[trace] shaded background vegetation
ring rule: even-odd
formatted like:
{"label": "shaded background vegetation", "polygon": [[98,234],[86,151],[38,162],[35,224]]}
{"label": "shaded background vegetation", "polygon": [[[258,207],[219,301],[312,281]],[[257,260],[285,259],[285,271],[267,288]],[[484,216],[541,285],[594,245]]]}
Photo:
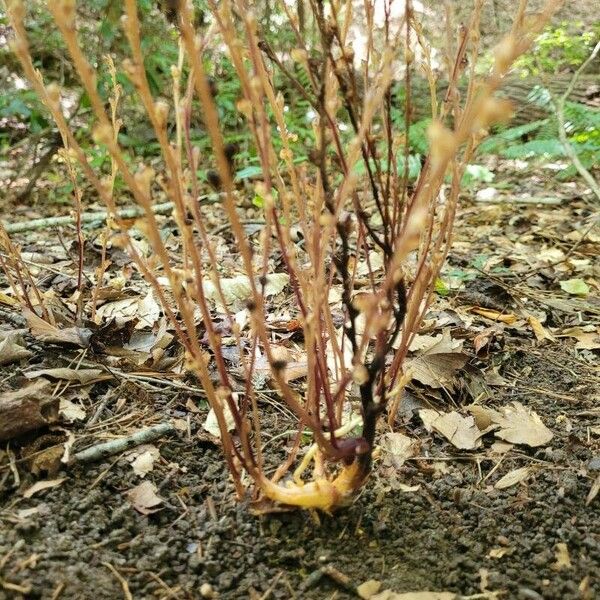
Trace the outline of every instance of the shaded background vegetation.
{"label": "shaded background vegetation", "polygon": [[[486,167],[486,157],[497,155],[510,159],[531,160],[563,160],[565,156],[551,99],[565,90],[574,72],[586,60],[600,36],[600,22],[593,20],[593,5],[585,2],[569,3],[527,56],[521,58],[505,93],[517,102],[517,114],[511,123],[500,127],[479,147],[479,163],[469,167],[466,183],[493,181],[494,174]],[[11,35],[5,13],[0,9],[0,152],[9,158],[11,167],[0,173],[7,200],[41,199],[51,205],[70,204],[71,186],[55,156],[61,142],[42,105],[19,75],[19,68],[7,45]],[[90,60],[99,66],[98,89],[108,102],[112,84],[105,57],[110,56],[116,67],[116,80],[123,90],[121,143],[133,156],[142,155],[149,159],[159,154],[152,130],[145,120],[132,86],[120,66],[129,51],[120,25],[121,3],[114,0],[95,0],[77,4],[81,35]],[[89,102],[78,81],[43,2],[30,2],[28,23],[35,62],[48,78],[59,82],[65,91],[65,109],[78,130],[80,143],[89,139]],[[239,182],[260,175],[259,164],[235,104],[240,96],[239,84],[226,54],[216,45],[206,57],[206,65],[214,81],[214,91],[227,142],[237,144],[236,174]],[[139,0],[139,9],[143,24],[146,73],[155,97],[170,93],[171,67],[178,60],[178,38],[169,1]],[[593,62],[582,76],[565,106],[566,128],[570,143],[586,168],[592,168],[600,162],[600,87],[597,83],[600,61]],[[263,39],[278,50],[278,56],[300,80],[307,75],[289,57],[296,43],[292,31],[285,26],[280,4],[269,0],[255,4]],[[285,96],[289,130],[296,135],[296,160],[308,160],[313,137],[311,123],[314,114],[309,104],[278,71],[275,82]],[[425,80],[413,72],[413,86],[421,90],[412,109],[408,137],[410,145],[409,176],[415,179],[427,148],[428,94]],[[511,2],[486,2],[481,32],[488,52],[497,41],[497,34],[510,20]],[[201,154],[200,179],[206,181],[211,162],[209,143],[197,111],[191,135]],[[442,40],[446,32],[437,30],[439,3],[429,2],[414,6],[432,38]],[[395,127],[400,133],[405,129],[404,82],[400,76],[393,89]],[[108,167],[109,159],[105,149],[87,144],[93,167]],[[210,26],[203,0],[195,0],[198,28],[205,31]],[[455,3],[457,25],[471,10],[469,1]],[[556,170],[556,176],[565,180],[578,175],[572,164]],[[479,67],[483,73],[490,65],[489,52],[481,57]],[[43,173],[48,184],[41,193],[36,183]],[[290,7],[303,20],[302,1]],[[440,69],[439,95],[445,91]],[[307,39],[311,38],[311,23],[306,21]]]}

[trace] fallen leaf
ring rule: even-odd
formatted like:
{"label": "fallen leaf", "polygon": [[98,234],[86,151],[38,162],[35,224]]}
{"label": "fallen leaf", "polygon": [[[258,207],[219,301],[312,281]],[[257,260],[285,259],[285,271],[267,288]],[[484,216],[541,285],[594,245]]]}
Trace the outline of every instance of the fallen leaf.
{"label": "fallen leaf", "polygon": [[[306,354],[297,350],[287,347],[281,344],[271,344],[271,353],[274,361],[278,361],[283,365],[282,374],[286,383],[307,376],[308,364]],[[265,355],[257,351],[254,368],[254,375],[259,376],[260,380],[258,387],[263,387],[265,380],[272,378],[272,369]]]}
{"label": "fallen leaf", "polygon": [[149,481],[145,481],[126,492],[127,499],[137,511],[144,515],[148,515],[158,511],[160,505],[164,500],[157,495],[157,489],[156,485]]}
{"label": "fallen leaf", "polygon": [[510,325],[516,322],[517,316],[511,313],[503,313],[499,311],[484,308],[480,307],[473,307],[470,311],[479,315],[492,320],[504,323]]}
{"label": "fallen leaf", "polygon": [[371,579],[357,586],[356,591],[360,598],[364,600],[370,600],[381,588],[381,582],[373,579]]}
{"label": "fallen leaf", "polygon": [[517,484],[527,479],[531,473],[531,467],[522,467],[510,471],[497,481],[494,486],[497,489],[505,489],[512,486]]}
{"label": "fallen leaf", "polygon": [[66,480],[66,477],[50,480],[39,481],[33,484],[33,485],[23,492],[23,498],[30,498],[37,493],[44,490],[51,488],[56,487],[61,484]]}
{"label": "fallen leaf", "polygon": [[573,327],[562,330],[559,337],[571,337],[577,339],[575,347],[577,349],[593,350],[600,349],[600,333],[593,324],[581,327]]}
{"label": "fallen leaf", "polygon": [[421,409],[419,414],[427,430],[430,431],[434,430],[442,435],[456,447],[460,449],[473,449],[477,447],[481,444],[481,437],[484,433],[476,426],[473,416],[465,417],[454,411],[447,413],[441,413],[432,409]]}
{"label": "fallen leaf", "polygon": [[154,298],[153,291],[150,289],[144,298],[139,301],[138,306],[138,310],[135,316],[139,320],[134,329],[152,328],[160,317],[161,307]]}
{"label": "fallen leaf", "polygon": [[[221,433],[217,418],[216,412],[211,407],[202,428],[213,436],[219,439],[221,438]],[[223,413],[227,428],[227,431],[231,431],[234,429],[235,425],[234,417],[227,403],[225,402],[222,404],[223,408]]]}
{"label": "fallen leaf", "polygon": [[17,511],[17,517],[20,519],[26,519],[39,513],[40,513],[40,507],[36,506],[31,508],[23,509]]}
{"label": "fallen leaf", "polygon": [[96,310],[95,321],[98,325],[104,321],[114,321],[117,327],[121,327],[127,323],[137,318],[138,313],[141,300],[139,297],[132,297],[130,298],[125,298],[110,302],[106,302]]}
{"label": "fallen leaf", "polygon": [[42,342],[63,345],[70,345],[85,348],[89,346],[92,333],[91,329],[76,327],[72,327],[61,329],[47,322],[26,308],[23,313],[28,323],[31,334]]}
{"label": "fallen leaf", "polygon": [[541,446],[546,444],[553,438],[553,434],[544,424],[538,414],[522,405],[521,403],[514,401],[511,405],[502,407],[499,412],[490,410],[490,415],[493,423],[499,425],[500,429],[495,432],[496,436],[504,440],[513,444],[524,444],[533,447]]}
{"label": "fallen leaf", "polygon": [[564,569],[572,568],[572,565],[569,554],[567,544],[561,542],[556,544],[555,553],[556,562],[551,565],[551,568],[556,571],[560,571]]}
{"label": "fallen leaf", "polygon": [[[233,307],[234,313],[239,307],[243,307],[244,303],[251,295],[251,288],[250,279],[245,275],[240,275],[232,278],[224,278],[220,279],[220,284],[224,299],[228,306]],[[268,275],[266,284],[264,288],[265,297],[280,294],[289,282],[289,275],[285,273],[273,273]],[[221,305],[220,296],[216,287],[211,281],[205,281],[203,285],[205,296],[216,303],[217,310],[223,312],[225,308]],[[259,291],[262,287],[257,283]]]}
{"label": "fallen leaf", "polygon": [[2,292],[0,292],[0,303],[10,306],[17,306],[19,305],[19,301],[17,299],[10,296]]}
{"label": "fallen leaf", "polygon": [[101,369],[76,369],[63,367],[65,368],[44,369],[35,371],[30,371],[24,374],[29,379],[33,379],[44,376],[54,379],[59,379],[73,382],[77,382],[83,385],[87,385],[93,382],[97,382],[109,379],[112,379],[112,375]]}
{"label": "fallen leaf", "polygon": [[433,354],[461,353],[463,345],[463,340],[453,339],[449,328],[445,328],[441,334],[429,335],[418,334],[414,336],[409,348],[410,352],[416,352],[420,351],[424,354],[428,355]]}
{"label": "fallen leaf", "polygon": [[59,416],[65,421],[69,423],[85,419],[86,415],[86,411],[79,405],[65,398],[61,398],[59,406]]}
{"label": "fallen leaf", "polygon": [[10,331],[8,332],[0,332],[0,366],[7,365],[20,360],[31,356],[32,352],[25,348],[23,338],[20,332],[16,331]]}
{"label": "fallen leaf", "polygon": [[29,469],[32,474],[37,477],[45,476],[50,477],[56,477],[60,471],[61,465],[61,460],[63,453],[62,445],[55,446],[51,446],[35,452],[30,458],[28,462]]}
{"label": "fallen leaf", "polygon": [[456,372],[466,364],[468,358],[465,354],[459,353],[438,353],[436,354],[426,354],[406,361],[406,368],[412,372],[412,378],[423,384],[435,389],[443,387],[452,388]]}
{"label": "fallen leaf", "polygon": [[138,477],[143,477],[153,470],[154,463],[160,456],[159,449],[153,445],[149,444],[138,447],[136,453],[130,458],[133,458],[131,465],[134,472]]}
{"label": "fallen leaf", "polygon": [[581,279],[570,279],[559,282],[561,289],[571,295],[582,296],[589,294],[589,287],[585,281]]}
{"label": "fallen leaf", "polygon": [[196,403],[190,398],[188,398],[185,405],[188,410],[189,411],[193,413],[201,413],[200,409]]}
{"label": "fallen leaf", "polygon": [[547,340],[551,341],[555,341],[554,336],[545,329],[541,323],[536,317],[529,315],[527,318],[537,340],[540,341]]}
{"label": "fallen leaf", "polygon": [[391,432],[383,435],[380,444],[384,454],[384,462],[398,469],[403,465],[406,460],[416,455],[416,447],[415,440],[399,432]]}
{"label": "fallen leaf", "polygon": [[492,424],[492,420],[488,410],[486,408],[476,404],[474,404],[467,407],[467,410],[473,415],[476,424],[478,428],[482,431],[487,430]]}
{"label": "fallen leaf", "polygon": [[382,269],[384,262],[383,253],[376,251],[371,251],[369,254],[369,260],[368,265],[366,260],[359,262],[356,269],[356,275],[360,277],[368,276],[370,272],[374,273]]}

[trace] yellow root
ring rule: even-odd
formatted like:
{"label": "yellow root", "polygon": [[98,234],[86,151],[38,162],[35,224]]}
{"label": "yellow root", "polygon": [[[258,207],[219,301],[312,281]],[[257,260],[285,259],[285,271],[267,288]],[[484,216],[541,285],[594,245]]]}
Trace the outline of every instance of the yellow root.
{"label": "yellow root", "polygon": [[[302,475],[316,456],[319,450],[319,446],[315,443],[309,448],[300,464],[293,473],[294,482],[299,486],[303,486]],[[335,430],[334,434],[337,438],[345,435],[363,423],[362,417],[355,415],[348,421],[339,428]],[[329,438],[331,434],[325,433],[325,437]]]}
{"label": "yellow root", "polygon": [[318,509],[329,512],[333,508],[342,504],[351,497],[362,482],[358,461],[354,461],[351,465],[343,467],[339,474],[331,481],[324,478],[302,485],[294,484],[287,486],[276,484],[265,478],[260,481],[259,485],[265,496],[274,501],[288,505],[306,509]]}

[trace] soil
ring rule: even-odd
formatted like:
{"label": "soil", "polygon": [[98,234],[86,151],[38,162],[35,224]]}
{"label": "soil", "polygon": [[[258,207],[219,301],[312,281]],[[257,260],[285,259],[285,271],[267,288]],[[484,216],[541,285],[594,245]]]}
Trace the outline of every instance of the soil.
{"label": "soil", "polygon": [[[418,417],[409,413],[400,429],[421,442],[421,454],[396,470],[377,459],[372,478],[352,504],[332,515],[296,511],[254,516],[249,501],[237,502],[217,446],[200,434],[207,410],[189,411],[188,395],[167,386],[160,392],[125,390],[129,403],[119,419],[152,422],[169,418],[189,419],[189,429],[158,441],[161,459],[147,478],[156,484],[163,503],[155,513],[143,516],[133,509],[125,494],[141,481],[123,455],[51,474],[67,480],[26,500],[21,493],[38,478],[18,463],[22,484],[13,490],[5,464],[0,474],[0,598],[79,598],[110,599],[203,598],[356,598],[355,586],[373,578],[394,592],[441,590],[469,597],[538,600],[593,598],[600,596],[600,497],[585,503],[600,466],[600,438],[589,429],[598,425],[598,371],[593,352],[576,352],[564,338],[540,347],[530,334],[507,333],[491,344],[488,356],[472,353],[468,372],[495,366],[505,384],[491,388],[486,404],[497,408],[517,399],[538,413],[555,435],[548,446],[537,449],[517,446],[500,458],[491,452],[492,439],[485,438],[483,448],[469,452],[455,450],[448,442],[425,431]],[[473,204],[460,216],[456,247],[449,265],[461,264],[460,241],[468,238],[476,249],[479,238],[473,232],[485,209]],[[507,234],[535,212],[537,220],[552,215],[552,208],[511,207],[502,209],[496,223]],[[532,469],[529,479],[503,490],[493,486],[507,472],[525,465]],[[445,406],[471,403],[465,386],[460,384]],[[97,400],[108,390],[106,382],[94,387]],[[481,292],[486,281],[478,277],[469,288]],[[5,367],[2,379],[8,381],[16,374]],[[576,202],[570,211],[573,219],[581,212]],[[424,390],[414,389],[429,404]],[[75,433],[85,439],[83,426]],[[491,244],[486,234],[481,243]]]}
{"label": "soil", "polygon": [[[165,501],[165,508],[147,517],[135,512],[122,494],[138,482],[127,461],[109,461],[64,473],[69,479],[42,498],[4,497],[0,556],[11,556],[3,566],[3,578],[32,588],[26,595],[0,590],[0,598],[85,598],[108,599],[124,597],[120,583],[106,565],[113,565],[124,577],[134,598],[199,598],[202,584],[209,584],[220,598],[356,598],[327,575],[318,576],[320,568],[332,566],[356,584],[374,578],[393,590],[447,590],[470,596],[484,589],[504,592],[501,597],[531,600],[581,598],[580,583],[590,599],[599,593],[600,540],[598,504],[584,505],[591,481],[582,475],[582,467],[594,455],[597,464],[599,447],[591,448],[586,431],[594,406],[592,389],[576,384],[564,365],[529,352],[512,352],[508,371],[528,372],[527,387],[551,390],[562,399],[535,392],[527,395],[527,404],[544,415],[547,423],[568,419],[573,428],[556,427],[552,448],[514,454],[502,466],[501,471],[533,463],[536,475],[525,485],[495,491],[484,478],[494,465],[484,451],[474,456],[454,455],[446,443],[432,446],[432,455],[447,458],[447,473],[433,477],[427,465],[408,467],[401,477],[406,484],[421,486],[416,492],[393,491],[378,466],[369,485],[350,507],[332,515],[295,512],[257,517],[250,514],[247,505],[235,503],[217,448],[173,436],[159,444],[164,461],[180,465],[176,476],[170,479],[159,472],[150,474]],[[558,543],[567,544],[571,565],[559,570],[555,553]],[[575,373],[579,382],[586,381],[580,364],[563,356],[553,356]],[[499,404],[523,397],[524,389],[516,385],[494,400]],[[37,506],[40,512],[32,518],[16,518],[16,511]]]}

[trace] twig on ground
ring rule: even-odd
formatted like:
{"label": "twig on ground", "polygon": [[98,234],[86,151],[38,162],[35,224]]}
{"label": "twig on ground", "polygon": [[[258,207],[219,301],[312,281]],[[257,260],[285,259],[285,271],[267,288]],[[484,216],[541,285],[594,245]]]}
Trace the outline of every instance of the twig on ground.
{"label": "twig on ground", "polygon": [[[76,221],[74,216],[69,215],[67,216],[51,217],[14,223],[3,223],[7,233],[17,233],[65,225],[74,225]],[[81,214],[81,223],[93,226],[98,226],[105,223],[110,213],[107,211],[99,211],[97,212],[85,213]],[[139,217],[144,215],[144,210],[140,207],[136,206],[123,209],[117,211],[117,216],[121,219],[129,219]],[[172,212],[174,205],[172,201],[153,205],[152,210],[154,214],[168,214]],[[211,196],[203,196],[198,200],[203,203],[214,203],[218,202],[218,198]]]}
{"label": "twig on ground", "polygon": [[81,463],[90,462],[102,459],[144,443],[148,443],[174,431],[174,426],[170,423],[160,423],[160,424],[138,431],[131,435],[106,442],[101,443],[81,451],[73,455],[70,463]]}
{"label": "twig on ground", "polygon": [[358,596],[359,595],[355,587],[352,583],[350,578],[334,567],[330,565],[326,565],[315,570],[306,578],[301,586],[301,590],[305,591],[317,585],[324,576],[328,577],[335,583],[351,594]]}
{"label": "twig on ground", "polygon": [[101,563],[106,567],[112,572],[119,582],[122,588],[124,596],[127,600],[133,600],[133,597],[130,591],[129,586],[127,582],[124,577],[120,574],[114,566],[107,562]]}

